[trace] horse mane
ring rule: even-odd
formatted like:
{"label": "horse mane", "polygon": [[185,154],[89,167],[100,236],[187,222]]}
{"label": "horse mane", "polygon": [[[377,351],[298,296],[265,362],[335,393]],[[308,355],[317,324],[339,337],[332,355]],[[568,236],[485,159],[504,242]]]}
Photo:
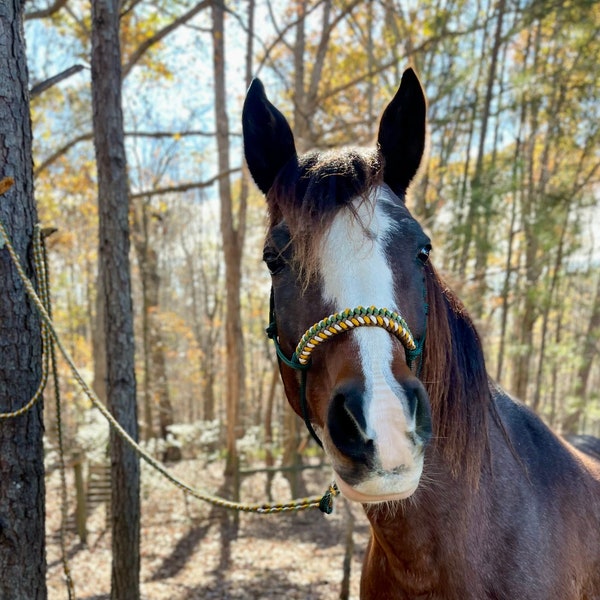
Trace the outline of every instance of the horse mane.
{"label": "horse mane", "polygon": [[271,228],[284,218],[290,233],[290,242],[295,250],[293,258],[306,286],[317,270],[319,242],[336,212],[346,206],[357,219],[356,206],[350,203],[357,198],[366,199],[374,185],[382,180],[382,167],[378,152],[354,148],[345,148],[323,152],[315,151],[290,160],[281,170],[267,195]]}
{"label": "horse mane", "polygon": [[435,443],[440,453],[447,461],[454,476],[465,475],[467,480],[477,485],[484,459],[489,451],[488,434],[488,417],[492,402],[483,352],[479,336],[463,304],[444,283],[431,265],[427,265],[425,278],[427,299],[429,309],[421,378],[430,396]]}

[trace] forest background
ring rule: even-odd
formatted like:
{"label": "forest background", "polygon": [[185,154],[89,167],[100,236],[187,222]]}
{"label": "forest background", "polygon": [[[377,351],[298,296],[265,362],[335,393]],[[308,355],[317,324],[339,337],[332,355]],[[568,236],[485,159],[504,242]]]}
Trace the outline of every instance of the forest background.
{"label": "forest background", "polygon": [[[373,144],[381,110],[394,94],[405,66],[414,65],[423,83],[429,106],[429,159],[410,195],[409,206],[434,241],[433,261],[468,307],[483,337],[489,373],[510,392],[524,400],[558,431],[600,434],[600,209],[598,205],[600,174],[600,4],[588,0],[556,1],[539,0],[313,1],[254,0],[219,3],[182,0],[124,0],[121,13],[124,117],[131,206],[133,297],[141,438],[166,461],[210,451],[210,456],[241,455],[245,462],[298,463],[298,442],[305,434],[287,407],[276,374],[275,355],[264,333],[268,313],[269,277],[261,262],[265,204],[242,166],[240,112],[250,77],[261,76],[271,100],[290,118],[300,149]],[[65,344],[102,399],[104,395],[103,326],[98,321],[98,218],[90,78],[90,6],[83,0],[30,0],[25,21],[32,100],[36,201],[42,226],[57,229],[48,239],[55,321]],[[103,453],[106,438],[90,403],[63,369],[63,422],[67,449]],[[56,413],[49,403],[45,412],[48,453],[56,449]],[[49,79],[69,69],[70,75],[51,85]],[[293,493],[303,484],[290,476]]]}
{"label": "forest background", "polygon": [[[253,501],[284,485],[292,497],[314,492],[318,471],[321,455],[283,398],[273,351],[264,332],[268,313],[269,279],[260,260],[265,227],[264,200],[251,182],[242,162],[240,114],[245,92],[253,75],[262,77],[271,99],[290,117],[299,149],[373,144],[381,110],[394,94],[403,70],[411,64],[421,76],[429,103],[429,159],[410,194],[409,206],[434,241],[433,261],[468,307],[482,333],[490,376],[533,408],[557,431],[600,434],[598,342],[600,338],[600,277],[598,243],[600,4],[588,1],[440,0],[420,2],[316,0],[312,2],[147,0],[1,0],[0,35],[2,135],[5,148],[23,138],[19,151],[2,154],[17,189],[3,195],[0,211],[23,249],[27,247],[28,225],[18,219],[34,217],[32,186],[50,261],[54,319],[62,340],[85,377],[135,438],[139,419],[141,443],[178,473],[189,473],[200,486],[209,483],[228,499],[250,491],[239,482],[253,480]],[[151,471],[141,472],[133,453],[113,433],[108,458],[108,426],[60,363],[61,416],[49,397],[45,403],[45,475],[42,452],[41,402],[20,417],[3,421],[0,488],[3,516],[0,597],[11,597],[16,586],[45,591],[44,512],[51,558],[56,520],[63,540],[69,514],[57,509],[61,430],[71,483],[84,456],[90,492],[92,463],[102,464],[110,495],[112,555],[111,598],[139,597],[140,539],[144,540],[144,586],[172,577],[190,560],[192,546],[211,546],[211,514],[196,519],[172,487],[172,498],[156,497]],[[309,571],[327,588],[337,536],[320,521],[309,522],[327,548],[305,549],[318,571],[270,564],[247,571],[248,557],[273,559],[273,526],[250,525],[258,535],[236,536],[238,517],[221,517],[219,564],[211,567],[209,551],[189,563],[201,578],[185,597],[253,597],[247,586],[258,582],[257,598],[278,593],[272,576],[278,573],[288,598],[291,579],[297,577],[298,597],[307,598]],[[0,401],[15,409],[31,398],[40,366],[35,322],[20,293],[14,293],[6,252],[1,252],[0,299],[7,308],[2,316],[0,386],[11,381]],[[107,562],[95,554],[106,527],[91,546],[70,546],[94,598],[98,574]],[[295,560],[299,520],[279,526],[284,557]],[[232,540],[251,548],[242,560],[229,561]],[[29,75],[27,83],[20,19],[24,7]],[[29,147],[29,97],[33,124],[33,183]],[[21,371],[15,371],[12,356],[23,343]],[[247,474],[263,468],[265,487]],[[130,319],[129,273],[131,269],[134,320]],[[177,569],[153,568],[161,556]],[[125,142],[121,143],[121,75]],[[358,556],[347,541],[343,559]],[[368,532],[356,525],[362,549]],[[55,573],[57,561],[49,560],[48,574]],[[22,597],[46,597],[25,590]],[[346,519],[352,534],[351,508]]]}

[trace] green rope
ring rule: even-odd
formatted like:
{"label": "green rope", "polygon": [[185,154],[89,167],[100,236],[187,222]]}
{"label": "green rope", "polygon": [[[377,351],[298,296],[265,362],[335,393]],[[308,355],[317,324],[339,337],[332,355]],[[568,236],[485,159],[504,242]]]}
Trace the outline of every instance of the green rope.
{"label": "green rope", "polygon": [[[249,512],[261,514],[269,514],[320,508],[324,496],[315,496],[298,499],[286,503],[268,504],[245,504],[231,501],[208,494],[187,484],[168,471],[166,467],[145,451],[123,428],[84,380],[69,353],[64,346],[55,329],[49,314],[22,267],[2,221],[0,219],[0,236],[12,259],[25,288],[27,294],[34,304],[43,322],[47,328],[48,335],[56,344],[70,369],[75,380],[92,403],[108,421],[110,425],[117,433],[134,451],[141,458],[175,486],[193,497],[219,507],[245,512]],[[339,491],[333,482],[324,495],[332,498],[338,495]],[[9,416],[18,416],[33,405],[32,401],[25,407]]]}

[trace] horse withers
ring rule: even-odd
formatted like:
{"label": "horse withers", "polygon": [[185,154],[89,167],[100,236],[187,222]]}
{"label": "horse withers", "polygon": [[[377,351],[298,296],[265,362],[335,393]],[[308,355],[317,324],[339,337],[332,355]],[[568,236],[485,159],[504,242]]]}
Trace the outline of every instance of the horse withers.
{"label": "horse withers", "polygon": [[586,438],[579,450],[551,432],[533,412],[498,388],[488,377],[479,337],[463,305],[442,281],[429,260],[431,241],[405,206],[406,192],[420,165],[425,144],[426,102],[417,75],[409,68],[381,119],[376,150],[353,149],[297,154],[292,131],[284,116],[269,102],[259,79],[251,83],[243,109],[244,152],[253,179],[266,196],[269,220],[263,256],[272,278],[271,334],[276,343],[282,379],[290,405],[303,418],[332,463],[338,485],[347,498],[362,503],[371,525],[371,537],[365,556],[361,581],[362,599],[583,600],[600,599],[600,441]]}

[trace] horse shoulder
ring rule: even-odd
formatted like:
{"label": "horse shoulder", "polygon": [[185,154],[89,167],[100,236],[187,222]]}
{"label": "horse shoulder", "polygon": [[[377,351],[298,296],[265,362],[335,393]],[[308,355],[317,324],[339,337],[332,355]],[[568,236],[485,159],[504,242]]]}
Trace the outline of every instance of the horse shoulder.
{"label": "horse shoulder", "polygon": [[[537,567],[539,573],[546,573],[547,581],[554,581],[555,589],[548,598],[585,598],[584,590],[591,590],[591,598],[600,598],[600,463],[591,456],[573,447],[557,435],[530,409],[505,394],[497,393],[494,399],[498,417],[494,444],[490,491],[496,495],[491,512],[496,525],[511,539],[512,555],[505,558],[521,571],[523,580],[530,578]],[[526,569],[519,566],[519,557],[534,557]]]}

